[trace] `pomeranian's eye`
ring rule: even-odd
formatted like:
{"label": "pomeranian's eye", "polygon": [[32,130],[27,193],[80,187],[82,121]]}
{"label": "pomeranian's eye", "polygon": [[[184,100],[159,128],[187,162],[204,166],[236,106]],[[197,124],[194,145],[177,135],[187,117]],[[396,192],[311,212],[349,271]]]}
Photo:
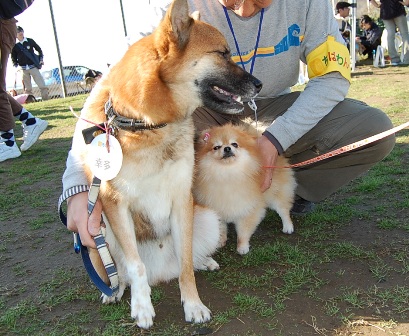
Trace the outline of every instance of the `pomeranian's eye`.
{"label": "pomeranian's eye", "polygon": [[240,146],[236,143],[232,143],[231,145],[236,148],[237,148]]}
{"label": "pomeranian's eye", "polygon": [[215,151],[221,148],[221,146],[216,146],[212,148],[215,150]]}

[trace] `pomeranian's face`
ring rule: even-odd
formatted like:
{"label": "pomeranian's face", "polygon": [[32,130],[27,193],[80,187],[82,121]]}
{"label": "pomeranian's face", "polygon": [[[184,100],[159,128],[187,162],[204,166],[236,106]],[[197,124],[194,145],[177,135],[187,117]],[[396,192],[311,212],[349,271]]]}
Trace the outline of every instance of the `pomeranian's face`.
{"label": "pomeranian's face", "polygon": [[212,158],[213,159],[224,164],[229,164],[238,160],[241,161],[251,158],[257,160],[257,147],[256,138],[243,130],[240,126],[234,126],[230,124],[218,127],[214,127],[208,130],[202,132],[196,149],[197,156],[199,160],[203,159],[205,157],[208,159]]}

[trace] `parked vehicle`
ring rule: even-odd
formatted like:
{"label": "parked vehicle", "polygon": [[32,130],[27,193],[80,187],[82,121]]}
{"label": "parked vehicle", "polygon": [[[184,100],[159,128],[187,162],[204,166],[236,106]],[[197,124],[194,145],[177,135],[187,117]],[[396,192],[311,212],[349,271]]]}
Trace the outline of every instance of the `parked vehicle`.
{"label": "parked vehicle", "polygon": [[[90,68],[83,66],[63,66],[63,72],[65,83],[66,91],[66,95],[69,96],[90,92],[92,87],[85,82],[85,76],[90,70]],[[49,97],[63,97],[61,83],[61,78],[60,73],[58,68],[53,68],[53,69],[41,72],[45,82],[45,83],[49,88]]]}
{"label": "parked vehicle", "polygon": [[[66,92],[66,96],[71,96],[90,92],[95,83],[94,81],[91,86],[90,82],[85,80],[86,74],[93,70],[84,66],[64,66],[63,70]],[[49,89],[49,98],[56,98],[63,97],[62,83],[59,68],[53,68],[41,72],[45,82]],[[41,100],[41,96],[40,91],[35,83],[33,83],[33,95]],[[18,95],[24,93],[21,84],[17,84],[16,89]]]}

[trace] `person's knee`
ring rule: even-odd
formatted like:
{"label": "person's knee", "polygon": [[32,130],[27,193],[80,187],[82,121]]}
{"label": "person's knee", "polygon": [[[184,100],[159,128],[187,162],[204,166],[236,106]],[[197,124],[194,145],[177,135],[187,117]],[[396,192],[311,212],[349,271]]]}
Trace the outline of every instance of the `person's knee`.
{"label": "person's knee", "polygon": [[[376,108],[369,107],[365,111],[368,115],[366,126],[367,131],[369,136],[375,136],[379,134],[380,138],[382,136],[381,133],[389,130],[394,127],[389,117],[382,111]],[[378,140],[372,145],[373,153],[373,157],[375,161],[380,161],[386,157],[393,149],[395,144],[395,135],[394,134],[387,136],[383,137]]]}
{"label": "person's knee", "polygon": [[395,137],[396,136],[392,135],[385,138],[376,143],[374,146],[376,150],[374,152],[374,160],[378,162],[382,160],[391,153],[395,145]]}
{"label": "person's knee", "polygon": [[389,117],[382,110],[369,106],[368,106],[360,112],[363,116],[365,121],[360,126],[365,128],[367,131],[361,130],[369,135],[374,135],[388,130],[394,127]]}

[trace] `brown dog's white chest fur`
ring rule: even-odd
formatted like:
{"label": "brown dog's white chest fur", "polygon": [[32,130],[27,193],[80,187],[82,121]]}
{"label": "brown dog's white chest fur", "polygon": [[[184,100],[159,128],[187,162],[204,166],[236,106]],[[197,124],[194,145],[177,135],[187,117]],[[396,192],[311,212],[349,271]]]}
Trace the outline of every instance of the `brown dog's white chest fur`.
{"label": "brown dog's white chest fur", "polygon": [[[193,130],[191,118],[189,117],[176,124],[170,124],[158,130],[151,130],[143,131],[144,134],[123,134],[128,132],[119,131],[119,139],[122,144],[124,155],[122,167],[117,177],[111,181],[102,184],[100,196],[105,208],[110,206],[112,199],[116,201],[116,207],[127,208],[134,218],[136,236],[138,240],[154,239],[162,237],[170,233],[170,224],[169,219],[172,214],[173,207],[178,206],[178,201],[182,198],[189,198],[191,189],[194,159],[193,144]],[[149,139],[155,137],[155,142]]]}

